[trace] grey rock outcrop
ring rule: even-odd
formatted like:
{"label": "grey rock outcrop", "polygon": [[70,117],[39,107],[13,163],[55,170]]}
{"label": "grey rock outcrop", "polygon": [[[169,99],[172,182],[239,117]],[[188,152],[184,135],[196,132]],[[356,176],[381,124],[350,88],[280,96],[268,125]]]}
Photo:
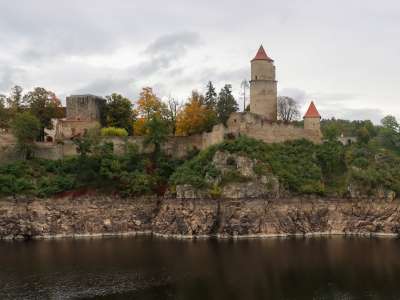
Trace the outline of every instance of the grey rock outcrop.
{"label": "grey rock outcrop", "polygon": [[[188,184],[184,185],[178,185],[176,189],[177,199],[183,199],[225,198],[229,199],[252,198],[268,197],[269,198],[278,198],[280,190],[279,181],[270,171],[263,174],[256,174],[255,167],[259,162],[246,156],[222,151],[217,151],[213,157],[212,162],[215,168],[221,175],[217,178],[212,178],[206,174],[206,181],[208,185],[214,187],[214,192],[207,188],[198,189]],[[217,186],[218,194],[216,196],[215,188]]]}
{"label": "grey rock outcrop", "polygon": [[205,199],[125,199],[95,195],[78,197],[74,199],[65,198],[61,199],[6,199],[0,201],[0,239],[19,239],[89,235],[105,235],[146,233],[160,235],[186,237],[215,236],[220,237],[251,236],[258,237],[280,235],[335,234],[387,234],[398,235],[400,231],[400,201],[364,200],[357,201],[340,199],[307,199],[297,198],[273,200],[269,199],[233,199],[227,200]]}

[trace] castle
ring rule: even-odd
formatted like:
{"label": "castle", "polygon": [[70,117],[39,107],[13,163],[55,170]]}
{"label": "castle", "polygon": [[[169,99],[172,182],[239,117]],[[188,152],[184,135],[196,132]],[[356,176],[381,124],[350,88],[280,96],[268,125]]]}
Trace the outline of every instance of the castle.
{"label": "castle", "polygon": [[[316,143],[321,143],[322,139],[320,128],[320,115],[312,101],[304,117],[304,126],[300,127],[277,119],[277,82],[275,78],[275,67],[274,62],[266,53],[261,45],[256,55],[251,61],[250,100],[250,112],[233,112],[227,122],[226,126],[222,124],[215,125],[210,132],[184,137],[170,136],[164,146],[164,151],[174,156],[184,156],[188,150],[195,148],[201,150],[214,144],[222,142],[225,138],[244,135],[270,143],[276,143],[299,139],[306,139]],[[74,137],[84,135],[89,129],[100,125],[102,118],[102,108],[105,104],[105,100],[97,96],[89,94],[85,95],[74,95],[66,98],[66,118],[53,120],[53,130],[46,130],[47,138],[47,143],[38,147],[38,156],[55,159],[76,154],[75,144],[70,140]],[[146,151],[143,145],[143,138],[139,136],[128,137],[129,142],[137,144],[142,151]],[[122,151],[124,141],[118,138],[112,138],[115,151]]]}
{"label": "castle", "polygon": [[267,143],[275,143],[299,139],[306,139],[316,143],[321,143],[322,137],[320,129],[320,122],[321,116],[312,101],[304,117],[304,128],[298,127],[292,124],[279,121],[277,117],[277,82],[275,76],[275,69],[274,62],[266,53],[262,45],[256,55],[251,61],[250,100],[250,112],[237,112],[232,114],[228,120],[226,127],[221,124],[214,127],[212,133],[203,133],[203,147],[209,146],[215,143],[221,142],[227,135],[233,136],[246,135],[253,138],[261,140]]}
{"label": "castle", "polygon": [[[315,143],[320,143],[322,135],[320,129],[320,115],[312,101],[304,117],[304,128],[298,127],[278,120],[277,115],[277,82],[275,76],[275,67],[274,62],[266,53],[262,45],[259,50],[251,62],[250,99],[250,112],[237,112],[232,114],[229,119],[226,127],[221,124],[214,126],[212,132],[204,133],[196,138],[192,137],[187,139],[189,141],[198,140],[192,145],[198,148],[203,149],[213,144],[221,142],[227,136],[238,136],[243,134],[270,143],[283,142],[288,140],[303,139],[307,139]],[[65,120],[60,120],[56,126],[55,139],[60,140],[68,139],[77,135],[84,134],[85,131],[99,123],[101,118],[101,106],[105,104],[102,98],[92,95],[79,95],[67,97],[67,116]]]}

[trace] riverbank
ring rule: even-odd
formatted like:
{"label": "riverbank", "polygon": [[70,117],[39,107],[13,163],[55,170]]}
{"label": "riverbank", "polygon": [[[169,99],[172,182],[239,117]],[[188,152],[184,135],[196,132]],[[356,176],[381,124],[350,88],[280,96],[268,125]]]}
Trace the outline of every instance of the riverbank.
{"label": "riverbank", "polygon": [[207,199],[147,199],[143,198],[131,199],[124,199],[116,197],[92,195],[46,199],[0,199],[0,239],[29,239],[75,237],[97,237],[115,235],[151,234],[163,237],[184,238],[260,238],[289,236],[340,235],[389,236],[398,236],[400,229],[400,200],[390,202],[367,200],[327,199],[313,199],[297,198],[272,200],[266,199],[219,200]]}

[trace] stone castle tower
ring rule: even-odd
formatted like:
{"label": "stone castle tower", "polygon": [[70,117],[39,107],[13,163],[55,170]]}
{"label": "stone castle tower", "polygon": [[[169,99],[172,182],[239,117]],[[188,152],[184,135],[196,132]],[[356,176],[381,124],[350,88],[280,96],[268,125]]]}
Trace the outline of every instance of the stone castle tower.
{"label": "stone castle tower", "polygon": [[313,131],[319,133],[320,131],[320,121],[321,117],[313,101],[310,104],[308,109],[303,118],[304,120],[304,129],[306,130]]}
{"label": "stone castle tower", "polygon": [[250,112],[263,116],[272,121],[277,121],[277,82],[275,79],[275,67],[271,58],[266,53],[262,45],[260,47],[255,57],[251,61],[251,69],[250,92]]}

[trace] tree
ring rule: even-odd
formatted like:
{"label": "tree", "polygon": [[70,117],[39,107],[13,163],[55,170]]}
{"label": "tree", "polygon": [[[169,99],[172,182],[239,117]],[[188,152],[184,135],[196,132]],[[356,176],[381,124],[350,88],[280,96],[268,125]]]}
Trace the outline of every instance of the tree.
{"label": "tree", "polygon": [[380,142],[385,148],[393,150],[399,153],[400,153],[400,126],[395,117],[390,115],[385,117],[381,120],[382,126],[382,128],[380,129],[378,138]]}
{"label": "tree", "polygon": [[12,131],[17,140],[17,146],[19,151],[24,154],[25,159],[29,159],[33,157],[34,142],[40,132],[41,126],[40,122],[35,116],[28,112],[24,112],[16,115],[13,120],[11,124]]}
{"label": "tree", "polygon": [[151,87],[145,87],[140,94],[140,98],[137,102],[137,111],[139,116],[147,119],[148,120],[152,118],[152,117],[156,115],[162,118],[166,117],[167,107],[154,93]]}
{"label": "tree", "polygon": [[369,130],[368,131],[367,127],[363,126],[364,127],[360,127],[357,131],[357,138],[358,142],[365,144],[369,144],[368,143],[371,138],[371,136]]}
{"label": "tree", "polygon": [[206,88],[207,88],[204,100],[205,105],[209,108],[210,108],[214,109],[217,103],[217,94],[214,87],[212,82],[210,81],[209,81]]}
{"label": "tree", "polygon": [[177,135],[183,136],[201,133],[205,131],[210,131],[217,122],[217,118],[216,114],[214,110],[203,103],[203,98],[197,91],[193,91],[191,96],[188,100],[184,107],[179,113],[177,117],[177,121],[176,130]]}
{"label": "tree", "polygon": [[106,97],[107,103],[105,111],[106,117],[106,123],[107,127],[124,128],[129,134],[133,134],[132,133],[134,118],[133,109],[132,111],[133,106],[132,102],[128,98],[116,93],[114,93]]}
{"label": "tree", "polygon": [[15,116],[18,113],[22,112],[23,108],[23,93],[22,95],[23,90],[21,86],[15,85],[11,90],[10,96],[7,99],[7,103],[10,113],[11,116]]}
{"label": "tree", "polygon": [[171,129],[172,135],[176,135],[177,117],[180,109],[180,105],[178,101],[173,98],[169,98],[168,101],[168,105],[167,118]]}
{"label": "tree", "polygon": [[9,119],[9,112],[7,108],[6,107],[6,101],[7,99],[5,95],[0,95],[0,129],[7,129],[9,124],[8,125]]}
{"label": "tree", "polygon": [[147,145],[154,145],[154,153],[156,158],[160,153],[161,151],[161,146],[166,140],[169,132],[168,127],[165,120],[164,120],[157,116],[155,116],[146,123],[146,132],[144,140],[144,144]]}
{"label": "tree", "polygon": [[53,129],[52,118],[58,118],[62,117],[62,113],[61,102],[57,97],[54,92],[52,92],[40,87],[37,87],[32,91],[26,94],[23,98],[24,103],[26,104],[30,111],[40,122],[41,127],[38,138],[39,141],[43,141],[45,136],[44,129]]}
{"label": "tree", "polygon": [[[80,153],[80,157],[83,161],[90,153],[96,154],[98,155],[101,150],[101,136],[100,131],[101,133],[100,127],[94,127],[90,129],[82,136],[77,136],[73,138],[73,142],[76,146],[76,151],[79,155]],[[83,166],[79,166],[83,168],[85,167]]]}
{"label": "tree", "polygon": [[324,138],[330,141],[336,141],[340,134],[341,134],[340,129],[337,123],[331,122],[322,127],[322,131]]}
{"label": "tree", "polygon": [[295,120],[299,118],[300,117],[300,113],[298,107],[298,105],[295,100],[289,97],[285,96],[279,96],[278,99],[278,118],[286,122],[290,122]]}
{"label": "tree", "polygon": [[135,111],[138,117],[134,124],[134,135],[143,135],[146,131],[146,123],[156,117],[164,120],[168,120],[168,109],[165,103],[162,102],[153,92],[151,88],[147,87],[142,90],[139,100],[137,102],[137,107]]}
{"label": "tree", "polygon": [[227,84],[221,89],[219,95],[216,109],[219,121],[225,125],[230,115],[238,110],[238,105],[234,98],[232,94],[231,87],[231,85]]}
{"label": "tree", "polygon": [[381,121],[382,126],[387,129],[391,130],[395,132],[400,132],[400,126],[395,117],[391,115],[387,115],[389,116],[385,116]]}

